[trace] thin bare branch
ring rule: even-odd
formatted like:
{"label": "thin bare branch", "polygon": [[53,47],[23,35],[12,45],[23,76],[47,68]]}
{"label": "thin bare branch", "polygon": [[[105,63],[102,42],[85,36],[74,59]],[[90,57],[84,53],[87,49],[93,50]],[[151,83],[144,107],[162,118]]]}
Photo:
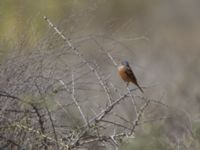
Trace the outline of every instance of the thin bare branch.
{"label": "thin bare branch", "polygon": [[84,122],[86,123],[84,124],[88,124],[87,120],[78,102],[76,99],[75,94],[75,87],[74,78],[74,74],[72,70],[72,95],[71,93],[72,98],[80,113]]}
{"label": "thin bare branch", "polygon": [[79,51],[78,49],[73,46],[69,39],[68,39],[63,35],[61,31],[59,31],[57,27],[45,16],[44,15],[44,20],[46,20],[48,22],[49,26],[53,28],[54,30],[64,41],[71,49],[82,61],[85,65],[86,64],[91,71],[94,72],[94,73],[98,80],[100,85],[102,86],[108,98],[109,104],[111,104],[112,100],[111,101],[111,96],[109,95],[109,91],[107,87],[105,85],[102,78],[101,77],[97,71],[83,56]]}
{"label": "thin bare branch", "polygon": [[139,120],[140,122],[143,113],[150,103],[150,100],[148,100],[143,104],[145,105],[142,105],[138,113],[136,118],[133,123],[132,129],[130,133],[130,135],[132,135],[137,125],[138,127],[139,123]]}

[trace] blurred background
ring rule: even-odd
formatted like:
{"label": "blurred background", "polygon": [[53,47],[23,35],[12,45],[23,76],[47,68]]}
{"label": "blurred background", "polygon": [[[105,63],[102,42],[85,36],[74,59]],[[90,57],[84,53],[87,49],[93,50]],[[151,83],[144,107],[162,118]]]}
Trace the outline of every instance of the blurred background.
{"label": "blurred background", "polygon": [[[20,51],[34,51],[42,40],[49,33],[49,27],[42,17],[45,15],[61,29],[65,35],[74,41],[75,45],[81,49],[87,58],[93,60],[107,71],[104,72],[111,75],[111,81],[117,85],[121,90],[124,85],[116,74],[116,71],[109,59],[101,57],[96,52],[97,47],[94,45],[94,41],[88,40],[88,37],[94,36],[98,39],[98,43],[111,53],[118,63],[123,60],[128,60],[135,72],[140,84],[145,87],[145,95],[156,98],[162,98],[162,101],[180,111],[174,113],[180,119],[170,120],[164,125],[168,126],[166,133],[176,126],[178,130],[183,128],[182,126],[183,122],[189,122],[191,130],[193,130],[195,139],[199,142],[200,138],[200,66],[200,0],[194,0],[120,0],[50,0],[35,1],[29,0],[0,0],[0,62],[5,61],[10,54],[20,45]],[[127,149],[135,148],[142,149],[149,149],[150,143],[143,144],[154,136],[159,139],[160,135],[157,133],[159,129],[152,126],[152,130],[148,129],[147,135],[143,132],[134,143],[124,147]],[[197,148],[194,143],[190,140],[185,146],[187,150],[187,145],[194,146],[193,149]],[[186,119],[180,118],[183,113],[187,115]],[[179,138],[188,141],[188,139]],[[152,146],[152,149],[157,148]],[[150,132],[152,136],[149,136]]]}

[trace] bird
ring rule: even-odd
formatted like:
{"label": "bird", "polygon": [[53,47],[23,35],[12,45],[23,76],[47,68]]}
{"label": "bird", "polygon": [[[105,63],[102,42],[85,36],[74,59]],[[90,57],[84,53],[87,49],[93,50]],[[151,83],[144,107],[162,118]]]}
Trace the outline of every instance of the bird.
{"label": "bird", "polygon": [[127,83],[127,87],[128,86],[130,82],[131,82],[137,86],[142,93],[144,93],[143,89],[142,89],[138,83],[138,82],[130,66],[128,61],[122,61],[120,65],[118,67],[118,72],[120,76],[122,79],[123,80]]}

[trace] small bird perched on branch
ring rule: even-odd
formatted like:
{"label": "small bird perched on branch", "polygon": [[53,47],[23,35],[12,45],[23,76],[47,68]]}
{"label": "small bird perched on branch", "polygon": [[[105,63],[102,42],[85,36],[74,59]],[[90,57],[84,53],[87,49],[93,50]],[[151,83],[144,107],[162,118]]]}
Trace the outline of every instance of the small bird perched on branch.
{"label": "small bird perched on branch", "polygon": [[118,72],[120,76],[127,84],[128,87],[129,83],[130,82],[131,82],[137,86],[142,93],[144,93],[142,89],[139,85],[135,76],[128,62],[129,61],[123,61],[119,67],[118,68]]}

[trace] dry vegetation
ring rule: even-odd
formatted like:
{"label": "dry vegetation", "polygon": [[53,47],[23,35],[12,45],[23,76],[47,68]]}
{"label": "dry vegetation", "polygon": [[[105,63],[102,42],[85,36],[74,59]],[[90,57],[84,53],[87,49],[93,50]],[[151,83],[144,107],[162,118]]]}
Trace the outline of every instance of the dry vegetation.
{"label": "dry vegetation", "polygon": [[[115,5],[111,1],[110,5],[104,5],[105,1],[88,4],[89,8],[81,3],[74,8],[71,15],[57,23],[45,17],[37,16],[47,32],[42,34],[42,38],[31,43],[28,34],[38,34],[34,32],[23,33],[8,53],[3,55],[6,46],[1,41],[0,90],[0,149],[48,149],[62,150],[67,149],[110,150],[114,149],[133,150],[198,150],[200,146],[200,133],[199,108],[200,101],[199,88],[200,63],[199,58],[200,54],[199,49],[200,30],[198,26],[200,21],[197,17],[196,3],[181,2],[175,1],[171,4],[167,3],[157,3],[153,5],[154,0],[150,3],[136,1],[132,12],[131,1],[124,2],[120,1]],[[124,59],[129,61],[140,83],[146,92],[142,95],[139,90],[132,85],[128,88],[118,76],[116,66]],[[180,3],[182,8],[189,5],[191,9],[179,9]],[[98,11],[101,6],[105,6],[104,11]],[[124,14],[117,14],[119,8]],[[31,25],[34,20],[29,19]]]}
{"label": "dry vegetation", "polygon": [[[59,36],[53,37],[64,41],[60,49],[55,47],[50,48],[49,38],[41,43],[40,48],[44,47],[48,50],[42,50],[32,51],[29,53],[25,52],[21,52],[17,48],[3,63],[1,70],[1,84],[2,86],[0,95],[1,97],[1,116],[2,125],[1,130],[2,148],[19,149],[19,148],[32,149],[76,149],[79,147],[94,147],[94,142],[96,147],[118,147],[124,137],[129,138],[133,138],[135,129],[140,123],[143,113],[151,102],[162,104],[158,101],[149,99],[132,93],[137,89],[130,89],[125,93],[120,93],[118,88],[110,80],[110,75],[105,74],[100,68],[97,63],[87,60],[76,47],[74,47],[72,42],[66,39],[52,23],[46,18],[49,24]],[[126,111],[119,113],[120,105],[126,102],[132,107],[130,118],[125,117]],[[100,49],[101,53],[110,59],[116,65],[113,57],[101,47],[97,45]],[[67,57],[74,58],[73,62],[67,61]],[[95,38],[89,39],[97,42]],[[140,100],[140,102],[135,103]]]}

